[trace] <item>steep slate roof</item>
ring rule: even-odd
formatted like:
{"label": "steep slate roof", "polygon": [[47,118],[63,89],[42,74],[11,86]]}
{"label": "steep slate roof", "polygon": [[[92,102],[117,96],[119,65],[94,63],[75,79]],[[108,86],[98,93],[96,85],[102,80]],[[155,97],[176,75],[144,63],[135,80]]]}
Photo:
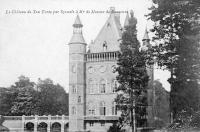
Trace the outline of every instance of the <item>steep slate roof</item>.
{"label": "steep slate roof", "polygon": [[122,28],[120,22],[120,18],[119,14],[112,12],[111,13],[109,17],[104,25],[97,36],[93,43],[91,43],[89,47],[90,47],[90,53],[104,52],[103,51],[103,45],[106,41],[107,46],[107,50],[105,51],[118,51],[119,49],[119,39],[121,39],[122,32]]}

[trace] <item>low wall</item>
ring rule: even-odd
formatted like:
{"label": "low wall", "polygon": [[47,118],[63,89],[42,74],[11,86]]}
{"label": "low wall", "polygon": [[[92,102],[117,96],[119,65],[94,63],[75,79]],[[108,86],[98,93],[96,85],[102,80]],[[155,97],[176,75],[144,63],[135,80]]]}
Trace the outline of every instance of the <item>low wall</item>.
{"label": "low wall", "polygon": [[13,131],[11,130],[15,131],[14,130],[17,132],[20,132],[22,129],[22,120],[6,120],[3,122],[3,126],[7,127],[11,132]]}

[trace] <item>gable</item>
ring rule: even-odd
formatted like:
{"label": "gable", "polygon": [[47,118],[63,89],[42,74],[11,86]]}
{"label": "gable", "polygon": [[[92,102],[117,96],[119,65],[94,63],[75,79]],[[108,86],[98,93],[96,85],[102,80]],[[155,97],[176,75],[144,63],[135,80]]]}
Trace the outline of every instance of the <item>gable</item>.
{"label": "gable", "polygon": [[118,51],[119,49],[119,40],[121,39],[122,29],[120,22],[119,14],[115,13],[111,13],[108,19],[104,25],[94,41],[89,45],[90,53],[107,52]]}

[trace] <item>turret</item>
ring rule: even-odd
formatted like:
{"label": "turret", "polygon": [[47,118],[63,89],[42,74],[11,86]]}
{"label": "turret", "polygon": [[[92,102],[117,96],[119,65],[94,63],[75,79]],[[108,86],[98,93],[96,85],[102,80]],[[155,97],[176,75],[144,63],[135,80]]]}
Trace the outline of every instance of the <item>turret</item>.
{"label": "turret", "polygon": [[147,29],[146,27],[145,32],[142,40],[143,42],[143,46],[142,44],[141,50],[146,51],[150,46],[150,41]]}
{"label": "turret", "polygon": [[82,34],[82,28],[83,26],[80,20],[80,18],[78,14],[73,25],[73,35],[69,43],[70,44],[78,44],[76,43],[86,44]]}
{"label": "turret", "polygon": [[85,129],[84,126],[84,120],[83,118],[85,114],[85,91],[86,87],[85,78],[85,62],[86,44],[84,38],[82,34],[82,29],[83,25],[80,20],[78,14],[73,25],[73,35],[69,43],[69,130],[70,132],[77,131],[82,131]]}

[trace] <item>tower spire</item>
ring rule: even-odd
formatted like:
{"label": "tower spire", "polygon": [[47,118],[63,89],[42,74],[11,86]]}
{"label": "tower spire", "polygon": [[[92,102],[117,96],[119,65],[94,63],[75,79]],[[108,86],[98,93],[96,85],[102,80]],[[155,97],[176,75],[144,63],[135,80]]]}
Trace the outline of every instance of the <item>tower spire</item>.
{"label": "tower spire", "polygon": [[147,49],[152,46],[150,44],[150,39],[148,33],[147,28],[146,26],[144,36],[142,40],[143,42],[143,44],[141,48],[143,51],[149,50]]}
{"label": "tower spire", "polygon": [[79,15],[78,14],[73,25],[73,27],[83,27],[82,23],[81,22]]}
{"label": "tower spire", "polygon": [[73,35],[69,43],[70,44],[76,43],[74,44],[79,43],[85,44],[85,42],[84,38],[82,34],[82,30],[83,24],[81,22],[79,15],[77,15],[73,25]]}
{"label": "tower spire", "polygon": [[145,41],[145,40],[149,41],[150,40],[149,37],[147,29],[147,26],[145,29],[144,37],[143,35],[143,40],[141,41]]}

